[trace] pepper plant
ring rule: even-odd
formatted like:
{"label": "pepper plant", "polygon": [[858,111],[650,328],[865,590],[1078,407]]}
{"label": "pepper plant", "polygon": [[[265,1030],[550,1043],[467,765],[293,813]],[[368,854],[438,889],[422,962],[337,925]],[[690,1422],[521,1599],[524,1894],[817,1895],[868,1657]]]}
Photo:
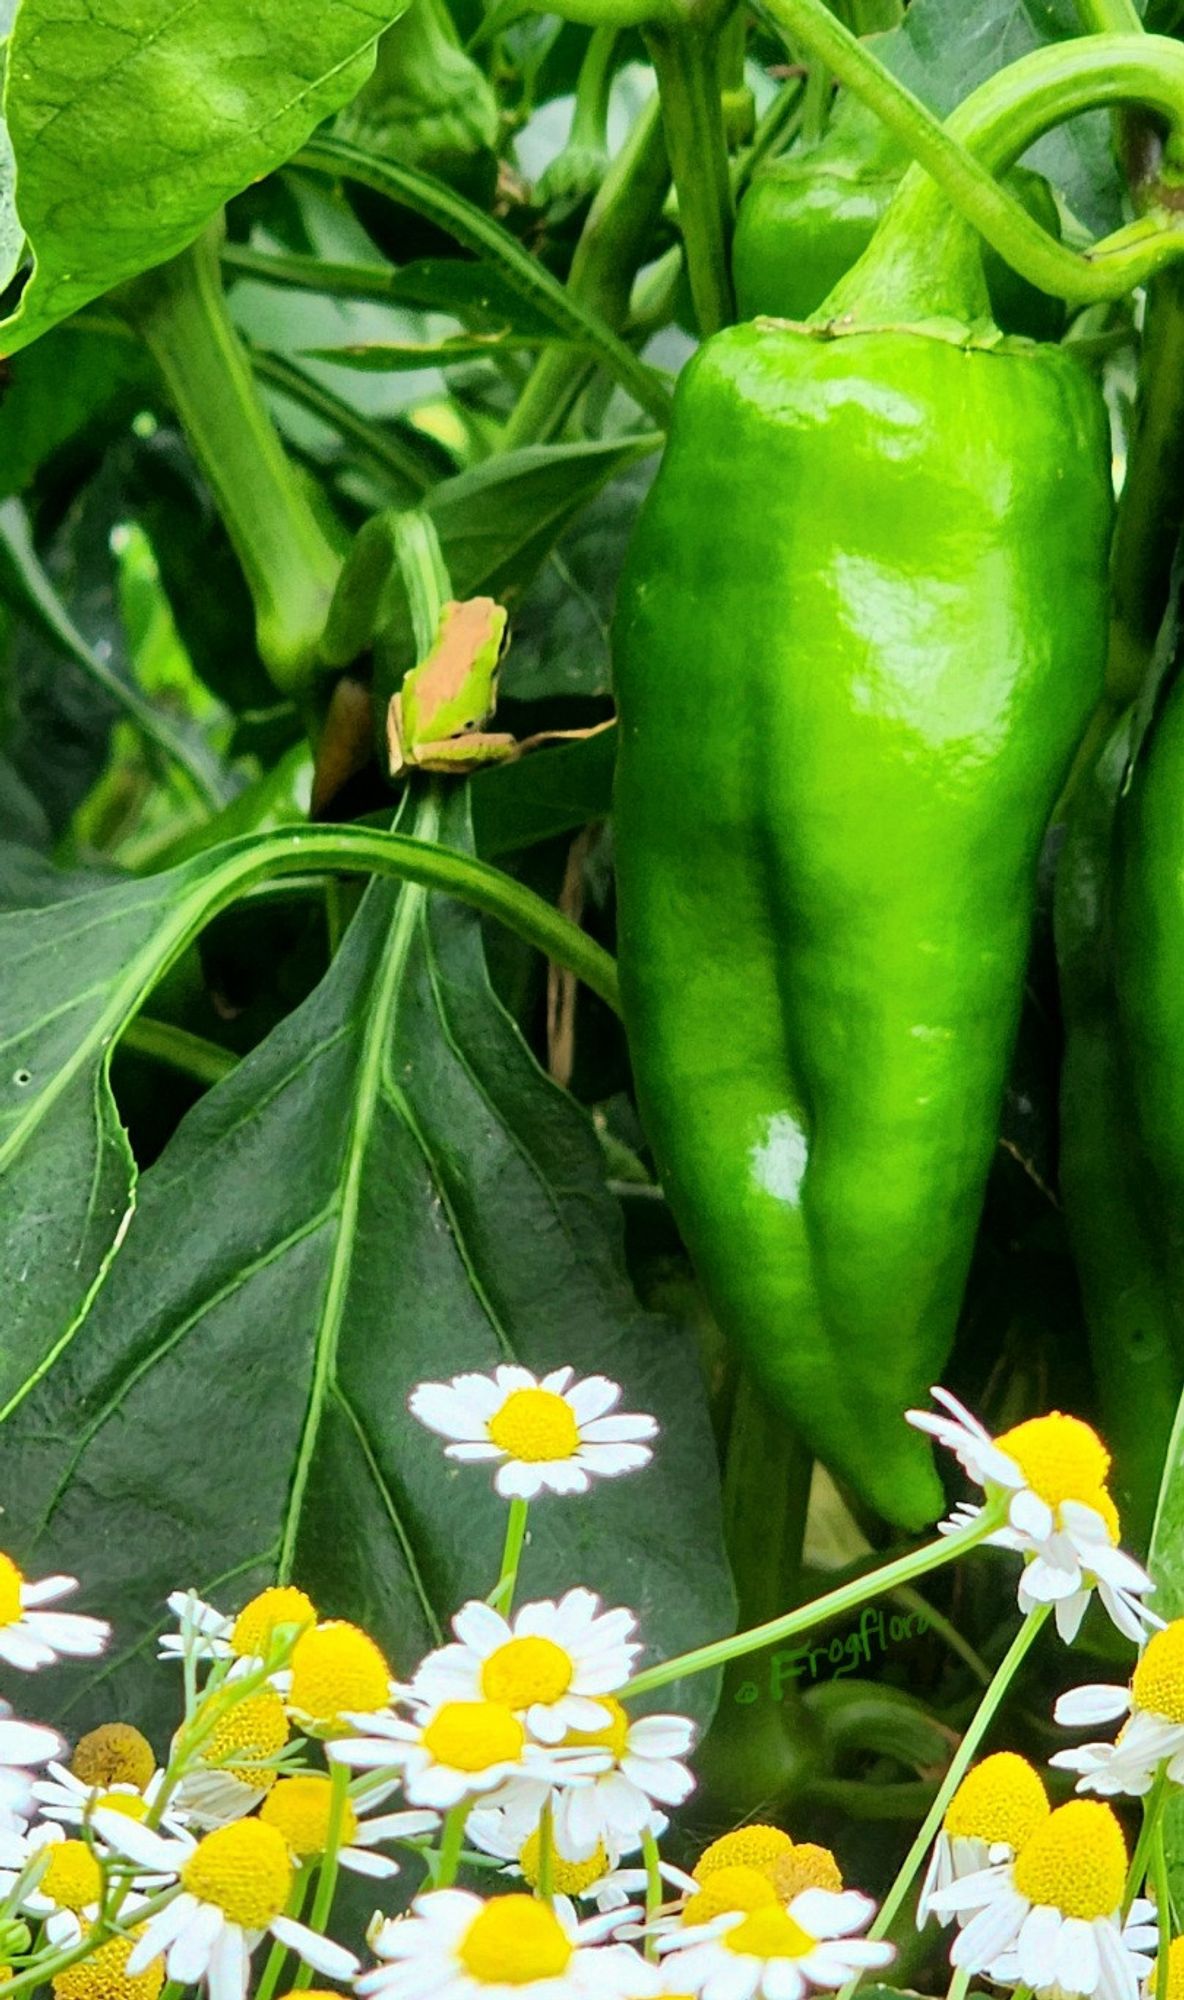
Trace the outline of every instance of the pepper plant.
{"label": "pepper plant", "polygon": [[[300,1991],[316,1974],[364,1995],[506,1992],[790,2000],[861,1981],[1133,1999],[1184,1979],[1184,1711],[1178,1660],[1184,1601],[1184,716],[1177,553],[1184,514],[1184,13],[1161,0],[581,0],[547,13],[518,0],[104,0],[14,0],[5,31],[0,207],[0,1273],[0,1663],[39,1675],[0,1743],[0,1968],[65,2000]],[[397,1880],[371,1929],[341,1874]],[[93,1613],[52,1609],[76,1574]]]}

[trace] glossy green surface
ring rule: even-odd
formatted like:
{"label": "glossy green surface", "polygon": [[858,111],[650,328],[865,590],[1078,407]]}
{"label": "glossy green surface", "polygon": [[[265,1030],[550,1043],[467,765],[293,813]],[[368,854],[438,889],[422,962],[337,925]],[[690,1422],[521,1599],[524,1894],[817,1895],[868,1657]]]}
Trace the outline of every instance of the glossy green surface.
{"label": "glossy green surface", "polygon": [[1177,679],[1153,724],[1136,765],[1134,781],[1120,817],[1119,884],[1115,920],[1119,1005],[1129,1050],[1133,1104],[1140,1133],[1158,1183],[1163,1238],[1177,1296],[1184,1276],[1184,873],[1184,683]]}
{"label": "glossy green surface", "polygon": [[1041,838],[1072,752],[1102,685],[1110,498],[1106,418],[1091,381],[1059,350],[969,349],[904,331],[827,339],[744,325],[712,339],[682,376],[666,458],[640,522],[622,585],[616,633],[620,750],[615,804],[622,982],[642,1110],[666,1189],[717,1315],[819,1455],[887,1518],[911,1526],[933,1518],[942,1501],[926,1447],[900,1416],[941,1374],[962,1297],[1016,1024]]}
{"label": "glossy green surface", "polygon": [[[1055,923],[1064,1037],[1060,1095],[1059,1186],[1080,1288],[1105,1437],[1115,1457],[1110,1483],[1121,1514],[1124,1542],[1146,1548],[1184,1372],[1184,1299],[1167,1263],[1155,1178],[1139,1138],[1130,1050],[1119,1019],[1115,983],[1115,814],[1137,733],[1129,712],[1113,733],[1093,767],[1078,775],[1056,874]],[[1184,937],[1180,932],[1174,949],[1177,968]]]}
{"label": "glossy green surface", "polygon": [[[908,165],[908,154],[877,118],[855,103],[846,102],[819,146],[779,158],[754,180],[740,205],[733,251],[733,275],[740,317],[767,315],[797,320],[809,319],[868,247]],[[1042,340],[1059,338],[1064,322],[1063,304],[1035,290],[988,248],[983,260],[994,316],[1004,331]],[[1005,178],[1010,189],[1045,229],[1060,234],[1056,203],[1043,177],[1017,168]]]}

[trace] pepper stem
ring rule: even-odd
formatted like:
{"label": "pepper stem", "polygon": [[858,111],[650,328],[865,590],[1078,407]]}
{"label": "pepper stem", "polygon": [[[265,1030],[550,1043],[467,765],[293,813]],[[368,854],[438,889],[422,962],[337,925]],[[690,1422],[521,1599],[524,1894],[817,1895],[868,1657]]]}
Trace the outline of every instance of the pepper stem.
{"label": "pepper stem", "polygon": [[[1184,254],[1184,222],[1168,214],[1145,217],[1078,254],[1048,235],[994,179],[1046,130],[1085,109],[1135,101],[1161,115],[1170,127],[1165,156],[1170,166],[1184,162],[1184,45],[1162,36],[1100,34],[1036,50],[993,77],[959,107],[945,126],[838,21],[823,0],[761,0],[761,10],[777,27],[806,46],[894,132],[924,171],[909,173],[876,240],[835,297],[847,312],[858,272],[865,282],[874,275],[890,310],[915,312],[914,293],[924,300],[926,318],[934,316],[932,238],[939,195],[982,235],[1017,272],[1051,295],[1082,304],[1118,297]],[[886,267],[905,252],[901,284],[893,294]]]}
{"label": "pepper stem", "polygon": [[220,280],[220,221],[180,256],[126,286],[119,302],[149,347],[197,461],[210,486],[254,600],[258,651],[278,688],[291,694],[307,682],[315,666],[318,641],[340,566],[282,446],[254,380],[250,362],[227,311]]}
{"label": "pepper stem", "polygon": [[730,323],[735,316],[729,255],[733,220],[731,183],[719,72],[719,30],[715,25],[681,22],[672,26],[654,24],[646,33],[647,48],[657,76],[668,155],[678,200],[679,216],[693,301],[701,334],[706,337]]}

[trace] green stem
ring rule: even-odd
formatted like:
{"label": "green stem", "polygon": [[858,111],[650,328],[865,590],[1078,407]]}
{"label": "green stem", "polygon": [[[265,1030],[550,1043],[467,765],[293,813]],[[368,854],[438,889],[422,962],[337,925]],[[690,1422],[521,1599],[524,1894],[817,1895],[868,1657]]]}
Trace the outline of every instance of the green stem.
{"label": "green stem", "polygon": [[221,259],[224,270],[265,283],[346,298],[403,304],[405,285],[401,290],[401,271],[388,264],[350,264],[323,260],[311,254],[257,251],[244,245],[227,243],[222,246]]}
{"label": "green stem", "polygon": [[1160,1825],[1167,1794],[1167,1775],[1165,1766],[1158,1772],[1152,1791],[1143,1803],[1141,1824],[1127,1874],[1121,1913],[1124,1920],[1128,1915],[1147,1873],[1149,1858],[1157,1829]]}
{"label": "green stem", "polygon": [[121,295],[123,307],[151,351],[234,546],[254,600],[258,649],[277,686],[287,694],[303,685],[313,669],[317,643],[340,566],[290,464],[257,389],[248,356],[230,320],[219,277],[220,224],[179,257],[132,282]]}
{"label": "green stem", "polygon": [[[556,962],[571,969],[617,1013],[620,1007],[615,963],[606,951],[543,899],[495,867],[460,852],[409,836],[353,825],[292,827],[277,835],[249,836],[209,851],[210,870],[196,921],[197,930],[256,883],[277,876],[326,872],[383,874],[447,893],[497,919]],[[190,925],[184,925],[184,944],[190,940]]]}
{"label": "green stem", "polygon": [[954,1970],[947,1993],[947,2000],[964,2000],[968,1990],[971,1974],[970,1970],[964,1966]]}
{"label": "green stem", "polygon": [[1077,10],[1083,30],[1088,33],[1143,33],[1143,23],[1134,0],[1076,0]]}
{"label": "green stem", "polygon": [[208,1040],[165,1021],[141,1014],[130,1022],[121,1037],[121,1047],[162,1063],[208,1087],[220,1081],[238,1065],[239,1056]]}
{"label": "green stem", "polygon": [[548,318],[562,337],[596,347],[601,363],[628,392],[663,428],[669,422],[670,395],[662,382],[611,329],[572,298],[560,281],[495,221],[433,178],[330,138],[317,138],[297,156],[300,165],[332,177],[353,180],[435,222],[463,246],[494,263],[501,277]]}
{"label": "green stem", "polygon": [[[333,1763],[331,1770],[331,1790],[325,1848],[319,1866],[316,1891],[309,1919],[309,1927],[320,1936],[326,1936],[333,1904],[339,1872],[341,1837],[349,1785],[349,1768],[341,1763]],[[315,1968],[302,1961],[293,1980],[292,1991],[305,1990],[311,1985]]]}
{"label": "green stem", "polygon": [[1080,305],[1120,296],[1184,253],[1184,229],[1177,218],[1142,218],[1079,255],[1050,237],[993,178],[1047,129],[1085,109],[1134,101],[1162,115],[1171,127],[1170,152],[1184,126],[1184,46],[1165,37],[1098,35],[1039,48],[998,73],[958,107],[945,126],[836,20],[823,0],[760,0],[761,11],[789,35],[801,38],[901,141],[925,173],[909,173],[892,208],[895,240],[905,242],[921,230],[905,262],[923,266],[931,247],[934,196],[925,179],[930,176],[945,200],[1017,270],[1039,288]]}
{"label": "green stem", "polygon": [[646,43],[658,81],[666,145],[678,201],[679,224],[684,244],[692,296],[701,335],[706,337],[730,323],[735,314],[730,269],[730,249],[733,220],[731,184],[717,58],[718,30],[680,22],[677,26],[654,25],[647,31]]}
{"label": "green stem", "polygon": [[520,1562],[525,1540],[529,1508],[526,1500],[514,1496],[509,1505],[500,1571],[498,1581],[488,1601],[506,1617],[510,1615]]}
{"label": "green stem", "polygon": [[711,1643],[644,1670],[627,1683],[621,1693],[634,1697],[688,1675],[713,1669],[732,1660],[803,1632],[856,1608],[872,1597],[917,1580],[921,1576],[948,1564],[985,1540],[1001,1524],[1002,1504],[985,1509],[964,1529],[938,1539],[796,1609],[729,1638]]}
{"label": "green stem", "polygon": [[[660,108],[656,100],[644,108],[626,142],[612,162],[588,214],[574,252],[567,289],[617,333],[627,322],[634,279],[650,254],[653,236],[671,182]],[[547,440],[560,429],[577,395],[594,372],[595,363],[575,349],[553,345],[539,357],[501,436],[502,450]]]}
{"label": "green stem", "polygon": [[[253,2000],[271,2000],[288,1955],[286,1947],[276,1939],[271,1948]],[[294,1919],[300,1917],[312,1871],[306,1867],[296,1869],[290,1894],[285,1909],[285,1915]]]}
{"label": "green stem", "polygon": [[463,1843],[464,1830],[469,1808],[469,1801],[465,1799],[450,1809],[444,1820],[433,1879],[433,1888],[450,1887],[455,1881],[459,1866]]}
{"label": "green stem", "polygon": [[553,1808],[549,1796],[541,1811],[538,1826],[539,1838],[538,1895],[547,1906],[552,1906],[554,1898],[554,1841]]}
{"label": "green stem", "polygon": [[660,1869],[660,1855],[657,1840],[652,1830],[647,1826],[642,1833],[642,1850],[646,1873],[645,1906],[647,1933],[645,1944],[645,1958],[651,1962],[657,1962],[658,1935],[650,1929],[656,1918],[662,1902],[663,1891]]}
{"label": "green stem", "polygon": [[1172,1911],[1163,1819],[1162,1814],[1157,1821],[1152,1848],[1152,1873],[1155,1889],[1158,1935],[1158,1962],[1162,1984],[1160,1990],[1165,1993],[1169,1990],[1170,1949],[1172,1934]]}
{"label": "green stem", "polygon": [[[913,1843],[870,1928],[868,1936],[876,1940],[886,1935],[937,1835],[950,1802],[965,1775],[1013,1679],[1047,1619],[1051,1608],[1044,1604],[1026,1616],[988,1686]],[[843,1989],[843,2000],[848,2000],[859,1982],[855,1980]]]}

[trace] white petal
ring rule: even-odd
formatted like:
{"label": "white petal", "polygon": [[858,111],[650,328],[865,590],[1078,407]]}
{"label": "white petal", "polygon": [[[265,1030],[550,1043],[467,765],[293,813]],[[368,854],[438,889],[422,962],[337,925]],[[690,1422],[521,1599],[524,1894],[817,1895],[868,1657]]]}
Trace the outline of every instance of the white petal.
{"label": "white petal", "polygon": [[591,1422],[604,1417],[619,1402],[622,1391],[619,1385],[602,1376],[591,1376],[574,1383],[565,1393],[565,1397],[581,1429]]}
{"label": "white petal", "polygon": [[1131,1699],[1129,1687],[1104,1684],[1087,1684],[1068,1691],[1059,1698],[1054,1707],[1054,1720],[1063,1727],[1087,1727],[1121,1718],[1129,1712]]}
{"label": "white petal", "polygon": [[14,1720],[0,1719],[0,1765],[33,1765],[42,1763],[62,1754],[65,1747],[57,1732],[45,1726]]}
{"label": "white petal", "polygon": [[1092,1995],[1100,1978],[1100,1962],[1098,1946],[1092,1925],[1080,1919],[1066,1919],[1061,1928],[1056,1951],[1056,1980],[1065,1992],[1084,1996]]}
{"label": "white petal", "polygon": [[270,1927],[272,1933],[279,1941],[298,1953],[303,1960],[324,1975],[336,1980],[350,1979],[359,1969],[359,1962],[353,1954],[342,1946],[289,1917],[281,1916],[274,1919]]}
{"label": "white petal", "polygon": [[809,1933],[819,1938],[849,1937],[866,1926],[874,1913],[875,1905],[871,1899],[855,1891],[834,1892],[816,1888],[802,1891],[789,1905],[790,1915]]}
{"label": "white petal", "polygon": [[125,1815],[103,1807],[96,1807],[91,1818],[94,1829],[106,1845],[115,1849],[138,1864],[155,1872],[175,1874],[193,1849],[193,1842],[169,1840]]}
{"label": "white petal", "polygon": [[1016,1956],[1021,1980],[1034,1988],[1050,1984],[1055,1972],[1057,1943],[1063,1919],[1060,1912],[1054,1908],[1039,1906],[1032,1909],[1022,1924],[1016,1943]]}
{"label": "white petal", "polygon": [[201,1903],[178,1935],[168,1955],[168,1975],[183,1985],[195,1984],[206,1974],[214,1942],[221,1932],[226,1920],[223,1912],[216,1905]]}
{"label": "white petal", "polygon": [[209,2000],[242,2000],[247,1988],[249,1961],[244,1934],[239,1926],[228,1923],[223,1927],[212,1948],[208,1976]]}
{"label": "white petal", "polygon": [[1046,1541],[1052,1533],[1054,1526],[1053,1514],[1049,1506],[1028,1488],[1023,1488],[1014,1494],[1008,1507],[1008,1519],[1015,1530],[1038,1543]]}
{"label": "white petal", "polygon": [[22,1608],[34,1608],[57,1600],[71,1593],[78,1588],[78,1579],[65,1575],[54,1575],[34,1582],[22,1584],[20,1594]]}

